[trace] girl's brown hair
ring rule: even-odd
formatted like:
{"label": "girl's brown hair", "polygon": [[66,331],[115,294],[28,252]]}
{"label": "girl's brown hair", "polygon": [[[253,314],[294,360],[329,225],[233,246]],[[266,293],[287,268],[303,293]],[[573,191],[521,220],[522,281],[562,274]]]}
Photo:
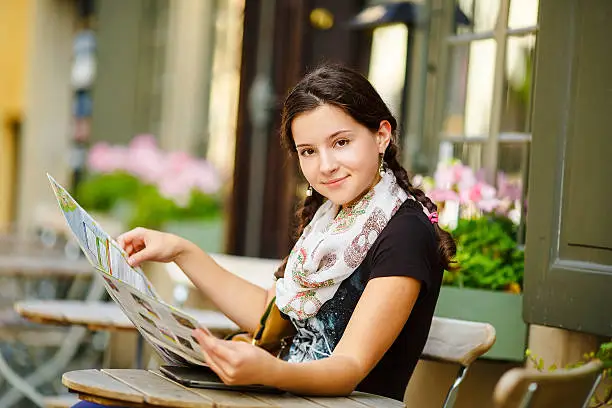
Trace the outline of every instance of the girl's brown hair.
{"label": "girl's brown hair", "polygon": [[[291,128],[293,120],[299,115],[326,104],[333,105],[342,109],[356,121],[374,132],[378,131],[381,122],[385,120],[391,124],[392,137],[383,157],[386,166],[393,171],[400,186],[431,212],[437,211],[436,205],[419,189],[412,186],[407,172],[398,161],[399,148],[397,144],[397,122],[380,96],[367,79],[357,72],[342,66],[325,64],[307,74],[289,93],[285,100],[282,113],[281,132],[281,141],[291,154],[297,154]],[[454,270],[454,257],[456,253],[456,245],[451,235],[435,222],[434,227],[438,239],[440,262],[446,270]],[[307,196],[297,214],[299,222],[295,238],[300,236],[324,201],[324,197],[314,190],[312,196]],[[287,261],[286,257],[274,275],[278,278],[283,276]]]}

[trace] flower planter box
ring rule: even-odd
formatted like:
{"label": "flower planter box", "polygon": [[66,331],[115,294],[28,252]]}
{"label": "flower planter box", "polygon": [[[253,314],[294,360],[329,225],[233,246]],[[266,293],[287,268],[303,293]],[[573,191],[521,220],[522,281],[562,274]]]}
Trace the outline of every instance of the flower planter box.
{"label": "flower planter box", "polygon": [[225,237],[224,220],[220,216],[219,218],[204,220],[196,220],[172,221],[165,224],[163,230],[167,232],[175,234],[189,240],[207,252],[212,253],[222,253],[224,250]]}
{"label": "flower planter box", "polygon": [[435,312],[435,316],[491,323],[496,329],[496,341],[493,347],[482,357],[486,359],[510,361],[524,361],[528,329],[522,318],[522,294],[517,294],[484,290],[443,286],[440,293],[438,302]]}

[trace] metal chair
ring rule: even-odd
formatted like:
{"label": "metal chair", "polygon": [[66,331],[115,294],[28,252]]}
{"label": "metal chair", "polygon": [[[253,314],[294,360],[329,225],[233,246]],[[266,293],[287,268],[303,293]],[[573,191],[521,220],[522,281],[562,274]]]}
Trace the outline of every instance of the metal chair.
{"label": "metal chair", "polygon": [[[0,239],[0,268],[5,269],[2,276],[14,274],[16,279],[43,279],[61,276],[74,276],[67,293],[68,298],[85,296],[85,300],[100,300],[105,291],[101,278],[95,277],[91,281],[92,273],[81,273],[83,266],[82,262],[65,260],[50,248],[46,248],[38,242],[31,240],[16,239],[4,235]],[[29,375],[22,375],[11,366],[4,355],[0,352],[0,381],[5,381],[12,387],[0,396],[0,407],[12,407],[25,397],[40,407],[48,406],[46,398],[37,388],[59,376],[74,359],[79,347],[87,337],[88,331],[81,327],[72,327],[65,333],[61,345],[49,359],[41,363]],[[27,328],[23,323],[15,322],[20,327]]]}
{"label": "metal chair", "polygon": [[447,394],[443,406],[445,408],[451,408],[455,404],[460,386],[464,379],[471,364],[479,357],[486,353],[493,345],[496,339],[494,327],[487,323],[475,322],[446,318],[434,317],[423,353],[422,358],[459,365],[459,370],[455,380]]}

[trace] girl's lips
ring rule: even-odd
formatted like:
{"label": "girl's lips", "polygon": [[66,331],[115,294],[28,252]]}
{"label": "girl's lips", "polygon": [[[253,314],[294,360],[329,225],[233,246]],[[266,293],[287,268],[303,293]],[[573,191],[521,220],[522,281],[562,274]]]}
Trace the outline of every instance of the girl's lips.
{"label": "girl's lips", "polygon": [[324,185],[329,186],[333,186],[337,185],[346,179],[349,176],[344,176],[344,177],[331,180],[328,181],[323,183]]}

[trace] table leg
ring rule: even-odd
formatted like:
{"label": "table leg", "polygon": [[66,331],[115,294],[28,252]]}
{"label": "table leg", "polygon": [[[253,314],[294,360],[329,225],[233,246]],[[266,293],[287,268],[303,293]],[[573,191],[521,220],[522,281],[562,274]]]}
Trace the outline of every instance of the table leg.
{"label": "table leg", "polygon": [[144,369],[143,364],[144,344],[144,340],[143,336],[139,333],[137,333],[136,353],[135,354],[135,368],[140,369]]}

